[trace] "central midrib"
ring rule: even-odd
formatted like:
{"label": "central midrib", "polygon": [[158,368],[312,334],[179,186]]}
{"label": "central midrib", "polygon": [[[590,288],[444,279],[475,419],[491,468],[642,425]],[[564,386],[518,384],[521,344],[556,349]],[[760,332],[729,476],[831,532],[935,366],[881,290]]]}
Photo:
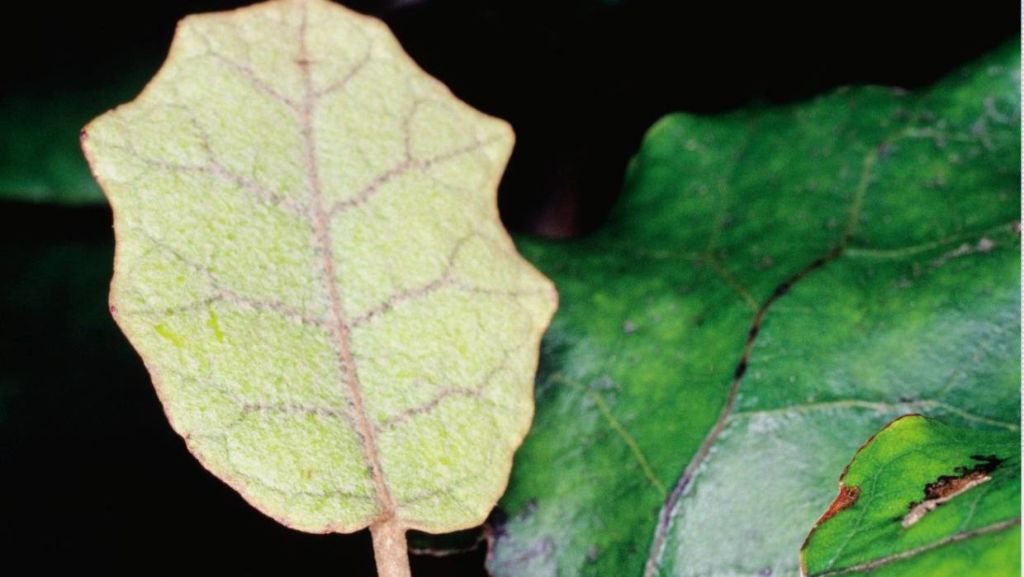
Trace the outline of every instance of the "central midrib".
{"label": "central midrib", "polygon": [[325,207],[318,171],[313,123],[316,95],[313,88],[306,42],[308,7],[304,2],[299,31],[299,52],[296,62],[300,69],[304,87],[304,96],[300,111],[307,177],[310,194],[310,218],[317,244],[325,288],[330,307],[331,327],[342,378],[348,390],[352,403],[354,423],[361,438],[366,460],[376,489],[376,497],[381,509],[377,521],[383,522],[395,517],[396,507],[383,475],[375,432],[367,417],[357,370],[351,350],[351,335],[336,282],[335,267],[328,213]]}

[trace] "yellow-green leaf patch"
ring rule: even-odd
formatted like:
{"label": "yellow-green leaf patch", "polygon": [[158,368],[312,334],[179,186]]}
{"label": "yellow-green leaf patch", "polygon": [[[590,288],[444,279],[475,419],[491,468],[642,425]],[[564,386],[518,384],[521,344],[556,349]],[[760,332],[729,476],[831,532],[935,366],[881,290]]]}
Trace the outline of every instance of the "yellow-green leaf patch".
{"label": "yellow-green leaf patch", "polygon": [[83,148],[114,209],[117,246],[110,309],[147,365],[172,424],[202,463],[262,511],[293,527],[313,532],[352,531],[371,525],[380,539],[403,546],[405,529],[445,532],[481,523],[505,487],[513,453],[530,425],[538,342],[556,305],[552,285],[519,256],[497,217],[494,192],[513,143],[509,125],[471,109],[412,62],[383,23],[321,0],[276,0],[237,11],[190,17],[181,22],[167,61],[139,98],[95,120],[83,133]]}

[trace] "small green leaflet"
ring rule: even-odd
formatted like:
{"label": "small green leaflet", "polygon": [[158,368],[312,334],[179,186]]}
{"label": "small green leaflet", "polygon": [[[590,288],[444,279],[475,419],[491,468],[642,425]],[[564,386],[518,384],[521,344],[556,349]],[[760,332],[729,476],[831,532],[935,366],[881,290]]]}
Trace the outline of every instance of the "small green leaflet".
{"label": "small green leaflet", "polygon": [[1015,577],[1020,575],[1020,437],[1017,431],[987,431],[954,427],[920,416],[907,416],[894,421],[869,440],[857,453],[840,478],[840,494],[807,539],[802,552],[802,574],[808,577],[854,576],[953,577],[982,574],[988,577]]}
{"label": "small green leaflet", "polygon": [[82,205],[103,203],[103,195],[90,173],[79,146],[79,133],[82,125],[98,114],[136,93],[155,68],[147,57],[142,57],[144,64],[133,70],[121,71],[111,75],[118,77],[117,84],[103,88],[74,87],[52,92],[19,94],[0,105],[0,197],[6,200]]}

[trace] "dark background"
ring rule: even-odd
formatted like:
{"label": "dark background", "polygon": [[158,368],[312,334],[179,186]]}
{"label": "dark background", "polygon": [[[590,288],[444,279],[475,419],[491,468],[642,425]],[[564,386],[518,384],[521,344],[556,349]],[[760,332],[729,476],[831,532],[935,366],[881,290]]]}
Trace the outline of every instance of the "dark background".
{"label": "dark background", "polygon": [[[619,191],[625,165],[646,128],[660,116],[675,110],[712,114],[751,104],[772,104],[804,99],[841,85],[871,83],[911,89],[926,85],[1020,33],[1020,6],[1013,3],[968,3],[955,9],[934,4],[862,3],[815,9],[630,0],[469,1],[359,1],[348,5],[385,18],[413,58],[473,106],[511,121],[517,133],[517,146],[499,195],[503,219],[513,231],[563,238],[583,234],[599,225]],[[315,536],[291,531],[262,516],[197,464],[167,424],[140,361],[113,325],[105,306],[111,259],[111,221],[107,207],[70,208],[5,202],[0,204],[0,536],[4,565],[20,573],[172,575],[221,569],[234,574],[292,574],[373,575],[369,535]],[[28,94],[43,97],[112,85],[128,75],[155,71],[170,41],[176,20],[188,13],[238,6],[243,2],[160,0],[127,3],[98,1],[66,4],[20,3],[17,18],[8,13],[0,40],[0,98]],[[467,554],[414,558],[413,574],[483,575],[483,546]]]}

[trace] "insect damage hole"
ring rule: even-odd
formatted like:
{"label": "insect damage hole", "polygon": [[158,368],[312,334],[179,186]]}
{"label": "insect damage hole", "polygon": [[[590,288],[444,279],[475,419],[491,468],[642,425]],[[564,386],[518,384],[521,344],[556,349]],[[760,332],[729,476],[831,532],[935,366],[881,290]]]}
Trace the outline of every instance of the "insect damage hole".
{"label": "insect damage hole", "polygon": [[902,519],[901,524],[903,528],[909,528],[921,520],[924,516],[941,505],[971,489],[991,480],[990,473],[1001,464],[1004,460],[992,455],[986,456],[974,455],[970,457],[980,463],[972,468],[962,467],[955,468],[956,475],[941,476],[935,481],[925,486],[925,500],[913,502],[909,505],[909,511]]}

